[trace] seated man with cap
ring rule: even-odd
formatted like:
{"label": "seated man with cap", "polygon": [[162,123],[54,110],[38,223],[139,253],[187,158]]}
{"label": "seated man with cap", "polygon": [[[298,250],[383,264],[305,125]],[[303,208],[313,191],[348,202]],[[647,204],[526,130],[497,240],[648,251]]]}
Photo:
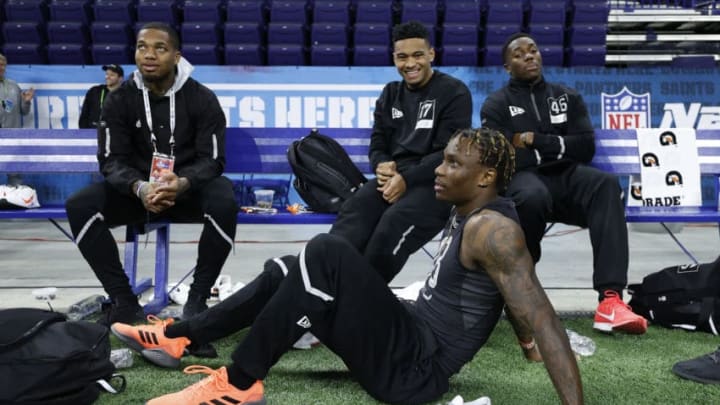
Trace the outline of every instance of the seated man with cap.
{"label": "seated man with cap", "polygon": [[105,84],[97,85],[90,88],[85,95],[78,124],[78,128],[96,128],[102,113],[103,104],[109,93],[117,89],[121,86],[124,76],[124,70],[120,65],[114,64],[102,65],[103,72],[105,70]]}

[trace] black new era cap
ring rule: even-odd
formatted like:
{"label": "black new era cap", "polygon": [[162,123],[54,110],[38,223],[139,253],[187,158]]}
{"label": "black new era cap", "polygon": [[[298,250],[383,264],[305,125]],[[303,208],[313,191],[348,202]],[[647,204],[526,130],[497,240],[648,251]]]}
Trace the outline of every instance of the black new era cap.
{"label": "black new era cap", "polygon": [[124,77],[124,71],[122,67],[116,64],[110,64],[106,65],[101,66],[104,71],[109,70],[110,70],[118,74],[119,76]]}

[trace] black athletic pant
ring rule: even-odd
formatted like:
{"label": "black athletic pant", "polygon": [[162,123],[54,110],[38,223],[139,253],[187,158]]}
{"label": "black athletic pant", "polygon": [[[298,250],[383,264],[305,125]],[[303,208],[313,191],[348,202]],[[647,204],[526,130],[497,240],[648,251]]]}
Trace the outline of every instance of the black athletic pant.
{"label": "black athletic pant", "polygon": [[233,365],[255,379],[264,379],[273,365],[305,332],[310,331],[343,360],[354,377],[372,396],[382,401],[394,403],[423,403],[437,398],[448,390],[448,378],[435,366],[433,355],[437,349],[435,339],[423,321],[416,318],[411,306],[398,300],[380,276],[371,270],[369,263],[344,239],[329,234],[321,234],[312,239],[290,267],[285,279],[278,266],[269,266],[251,283],[222,302],[189,320],[190,338],[202,343],[230,334],[252,323],[252,327],[232,355]]}
{"label": "black athletic pant", "polygon": [[193,190],[179,196],[175,205],[158,214],[148,212],[136,196],[122,195],[107,182],[95,183],[73,194],[66,202],[66,209],[69,222],[75,240],[82,254],[111,298],[132,295],[131,287],[121,264],[117,245],[110,230],[111,227],[145,222],[163,218],[179,222],[202,222],[204,225],[198,245],[198,258],[191,293],[207,297],[234,243],[238,209],[235,200],[231,182],[226,177],[219,177],[209,182],[201,189]]}
{"label": "black athletic pant", "polygon": [[342,236],[367,257],[372,266],[382,275],[386,282],[390,282],[400,271],[410,255],[422,247],[442,230],[449,216],[451,206],[448,203],[436,200],[432,182],[408,188],[403,196],[395,204],[388,204],[377,189],[377,179],[372,179],[358,190],[353,196],[343,204],[336,220],[330,231],[334,235]]}
{"label": "black athletic pant", "polygon": [[505,194],[513,199],[524,231],[528,248],[535,262],[539,261],[541,254],[540,242],[544,234],[547,222],[559,222],[588,228],[593,251],[593,287],[602,294],[605,289],[620,291],[626,286],[629,257],[628,250],[628,237],[620,186],[617,178],[613,175],[585,165],[578,165],[573,169],[568,169],[556,175],[543,175],[533,170],[527,170],[516,172]]}

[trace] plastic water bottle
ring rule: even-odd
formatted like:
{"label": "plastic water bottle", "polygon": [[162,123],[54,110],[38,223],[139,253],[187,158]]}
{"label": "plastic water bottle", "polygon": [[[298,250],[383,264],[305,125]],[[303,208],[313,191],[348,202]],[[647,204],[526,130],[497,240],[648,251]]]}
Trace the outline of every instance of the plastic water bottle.
{"label": "plastic water bottle", "polygon": [[132,366],[133,362],[133,355],[131,350],[126,348],[112,350],[110,354],[110,361],[114,364],[117,369],[128,368]]}
{"label": "plastic water bottle", "polygon": [[96,294],[83,299],[73,304],[69,307],[67,315],[68,319],[74,321],[83,319],[94,313],[99,312],[106,297]]}
{"label": "plastic water bottle", "polygon": [[582,356],[589,356],[593,355],[596,349],[596,345],[594,341],[590,338],[579,334],[569,329],[565,329],[572,349],[575,354]]}

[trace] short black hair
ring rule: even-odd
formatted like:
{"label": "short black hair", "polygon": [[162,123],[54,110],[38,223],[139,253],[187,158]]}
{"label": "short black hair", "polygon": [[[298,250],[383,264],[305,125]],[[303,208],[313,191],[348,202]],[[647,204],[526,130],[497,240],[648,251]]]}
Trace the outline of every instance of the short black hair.
{"label": "short black hair", "polygon": [[159,22],[149,22],[142,25],[138,32],[147,29],[154,29],[162,31],[167,33],[169,37],[170,45],[174,47],[176,50],[180,50],[180,41],[179,36],[176,30],[171,26],[165,23]]}
{"label": "short black hair", "polygon": [[413,38],[417,38],[424,39],[429,45],[433,45],[430,42],[430,36],[429,32],[425,26],[421,23],[417,21],[410,21],[405,23],[396,25],[393,27],[392,34],[392,43],[394,44],[396,41]]}
{"label": "short black hair", "polygon": [[534,41],[535,41],[533,37],[529,34],[524,32],[516,32],[508,37],[504,43],[502,49],[501,53],[503,61],[503,63],[507,63],[507,53],[509,45],[516,39],[526,37]]}

